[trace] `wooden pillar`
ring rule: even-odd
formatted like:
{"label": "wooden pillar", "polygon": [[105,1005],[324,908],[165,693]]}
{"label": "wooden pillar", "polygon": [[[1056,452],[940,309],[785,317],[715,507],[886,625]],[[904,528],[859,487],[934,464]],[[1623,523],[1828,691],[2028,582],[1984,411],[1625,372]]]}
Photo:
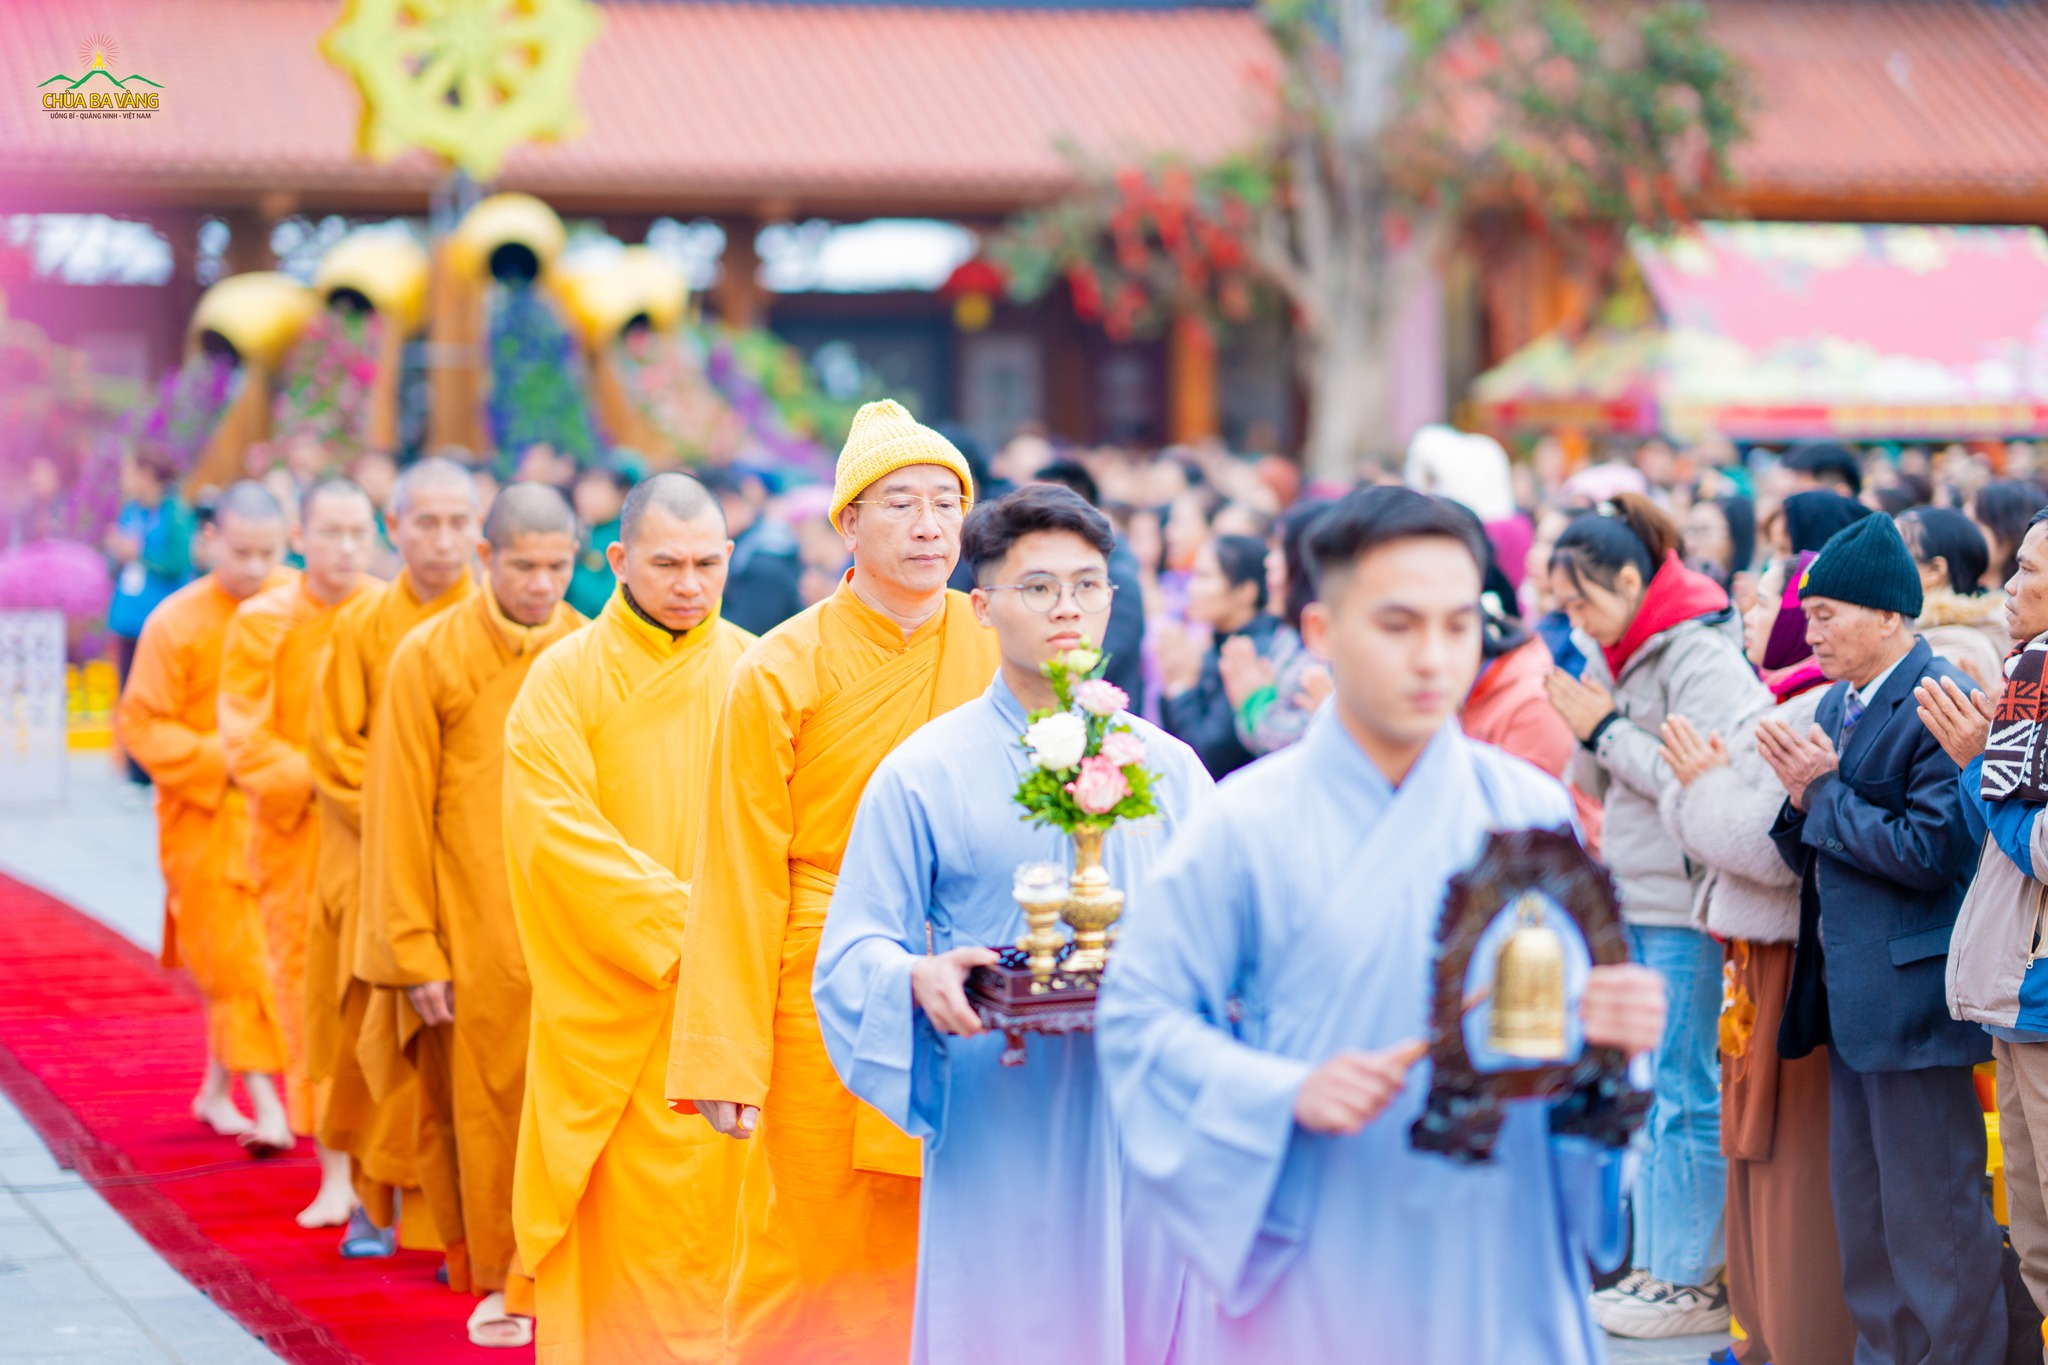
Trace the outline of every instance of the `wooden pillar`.
{"label": "wooden pillar", "polygon": [[1213,438],[1220,433],[1215,337],[1200,319],[1184,315],[1173,322],[1168,336],[1168,439],[1175,444],[1189,444]]}
{"label": "wooden pillar", "polygon": [[715,286],[719,319],[725,326],[737,329],[750,328],[766,325],[767,293],[758,280],[760,261],[754,240],[761,224],[754,218],[725,219],[721,224],[726,237],[719,278]]}
{"label": "wooden pillar", "polygon": [[448,240],[444,236],[433,249],[427,358],[429,393],[427,447],[460,446],[479,456],[489,454],[482,408],[485,389],[484,360],[484,288],[449,266]]}

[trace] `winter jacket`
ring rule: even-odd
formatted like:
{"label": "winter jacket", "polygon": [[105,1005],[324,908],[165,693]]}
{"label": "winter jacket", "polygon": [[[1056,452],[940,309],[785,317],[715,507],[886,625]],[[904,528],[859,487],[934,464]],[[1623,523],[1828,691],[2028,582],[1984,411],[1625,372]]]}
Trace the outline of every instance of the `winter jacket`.
{"label": "winter jacket", "polygon": [[1799,923],[1799,880],[1780,855],[1769,834],[1787,797],[1783,786],[1756,746],[1757,723],[1767,718],[1781,722],[1795,734],[1807,734],[1826,688],[1817,686],[1742,721],[1732,733],[1723,731],[1731,762],[1702,774],[1691,785],[1668,784],[1659,803],[1663,824],[1695,863],[1706,868],[1694,906],[1693,926],[1719,937],[1761,943],[1795,942]]}
{"label": "winter jacket", "polygon": [[1781,1056],[1796,1059],[1827,1043],[1848,1067],[1864,1072],[1972,1065],[1990,1058],[1989,1037],[1975,1024],[1952,1019],[1946,997],[1947,957],[1953,930],[1981,850],[1967,824],[1956,766],[1917,717],[1913,689],[1926,679],[1966,680],[1918,639],[1868,705],[1850,736],[1842,737],[1847,683],[1830,686],[1816,710],[1815,723],[1836,743],[1839,771],[1822,775],[1808,788],[1804,812],[1785,802],[1771,834],[1787,864],[1801,874],[1801,929],[1779,1042]]}
{"label": "winter jacket", "polygon": [[1610,679],[1604,651],[1592,651],[1583,677],[1610,690],[1619,716],[1600,731],[1592,753],[1581,746],[1571,769],[1572,784],[1603,801],[1602,855],[1618,883],[1625,921],[1644,926],[1690,927],[1703,868],[1688,857],[1660,818],[1659,806],[1665,787],[1676,782],[1661,758],[1661,724],[1671,714],[1685,715],[1702,734],[1717,730],[1730,735],[1743,719],[1768,707],[1772,698],[1742,653],[1740,620],[1731,609],[1685,620],[1652,636],[1629,657],[1618,680]]}
{"label": "winter jacket", "polygon": [[1994,701],[2003,687],[2003,663],[2011,647],[2004,620],[2005,595],[1996,591],[1965,597],[1949,589],[1928,594],[1918,622],[1920,634],[1935,655],[1947,659],[1984,688]]}
{"label": "winter jacket", "polygon": [[1220,653],[1224,642],[1236,635],[1248,636],[1262,656],[1271,657],[1281,623],[1273,616],[1260,614],[1240,630],[1215,637],[1205,656],[1196,685],[1176,696],[1167,696],[1162,699],[1162,728],[1191,746],[1217,780],[1253,761],[1254,756],[1238,738],[1235,713],[1223,685],[1220,673]]}
{"label": "winter jacket", "polygon": [[2034,1032],[2048,1032],[2048,954],[2036,960],[2048,938],[2048,887],[2038,877],[2048,870],[2048,822],[2039,818],[2040,807],[2027,808],[2011,802],[1986,802],[1981,799],[1982,759],[1965,768],[1959,778],[1966,814],[1974,814],[1972,830],[1997,822],[1993,810],[2021,816],[2017,828],[2005,830],[2006,848],[1998,834],[1986,829],[1973,881],[1958,914],[1950,944],[1945,985],[1949,1011],[1955,1019]]}

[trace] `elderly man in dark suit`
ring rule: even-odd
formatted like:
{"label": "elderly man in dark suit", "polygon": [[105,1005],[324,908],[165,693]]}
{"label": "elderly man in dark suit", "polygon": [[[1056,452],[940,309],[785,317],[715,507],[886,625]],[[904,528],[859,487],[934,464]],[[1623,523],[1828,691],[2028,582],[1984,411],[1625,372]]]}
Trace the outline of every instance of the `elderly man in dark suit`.
{"label": "elderly man in dark suit", "polygon": [[1996,1365],[2006,1358],[2006,1316],[2001,1274],[2002,1241],[1984,1186],[1986,1131],[1969,1069],[1990,1056],[1989,1035],[1948,1015],[1944,978],[1950,935],[1977,858],[1961,809],[1957,766],[1918,718],[1913,692],[1924,678],[1970,682],[1913,633],[1922,598],[1917,570],[1890,518],[1857,521],[1830,538],[1799,588],[1815,658],[1834,683],[1806,736],[1768,719],[1759,724],[1758,747],[1789,793],[1771,836],[1802,883],[1801,926],[1779,1052],[1793,1059],[1830,1044],[1831,1180],[1847,1301],[1858,1331],[1857,1365]]}

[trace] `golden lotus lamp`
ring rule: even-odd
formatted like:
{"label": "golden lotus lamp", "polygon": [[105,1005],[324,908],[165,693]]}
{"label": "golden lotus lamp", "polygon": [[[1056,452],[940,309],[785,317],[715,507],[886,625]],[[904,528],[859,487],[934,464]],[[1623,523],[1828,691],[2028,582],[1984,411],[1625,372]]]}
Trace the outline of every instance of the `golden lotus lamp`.
{"label": "golden lotus lamp", "polygon": [[1495,961],[1487,1046],[1496,1054],[1525,1060],[1549,1062],[1563,1060],[1570,1054],[1567,1030],[1564,947],[1559,933],[1547,923],[1544,901],[1536,895],[1524,894],[1515,905],[1516,925],[1500,948]]}
{"label": "golden lotus lamp", "polygon": [[1027,932],[1016,941],[1016,947],[1027,954],[1027,963],[1035,982],[1049,982],[1058,964],[1058,954],[1067,941],[1059,929],[1060,916],[1069,897],[1064,869],[1052,862],[1028,862],[1018,865],[1013,878],[1013,896],[1026,916]]}
{"label": "golden lotus lamp", "polygon": [[1101,859],[1105,828],[1085,826],[1073,830],[1074,870],[1061,916],[1073,931],[1075,947],[1065,966],[1073,973],[1099,973],[1106,964],[1108,933],[1123,912],[1125,894],[1112,886]]}

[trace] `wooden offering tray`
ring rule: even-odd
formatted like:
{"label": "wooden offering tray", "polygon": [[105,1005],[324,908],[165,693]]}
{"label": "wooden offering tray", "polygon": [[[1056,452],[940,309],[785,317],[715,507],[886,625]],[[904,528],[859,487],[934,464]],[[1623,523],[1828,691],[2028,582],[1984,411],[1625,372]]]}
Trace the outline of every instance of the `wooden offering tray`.
{"label": "wooden offering tray", "polygon": [[965,987],[968,1000],[985,1027],[1002,1030],[1008,1045],[1000,1060],[1004,1066],[1022,1066],[1026,1061],[1025,1033],[1062,1034],[1093,1031],[1095,1002],[1100,978],[1099,972],[1066,972],[1063,966],[1074,946],[1069,943],[1059,954],[1060,964],[1048,979],[1038,981],[1029,969],[1027,952],[1014,947],[998,947],[999,963],[972,969]]}

